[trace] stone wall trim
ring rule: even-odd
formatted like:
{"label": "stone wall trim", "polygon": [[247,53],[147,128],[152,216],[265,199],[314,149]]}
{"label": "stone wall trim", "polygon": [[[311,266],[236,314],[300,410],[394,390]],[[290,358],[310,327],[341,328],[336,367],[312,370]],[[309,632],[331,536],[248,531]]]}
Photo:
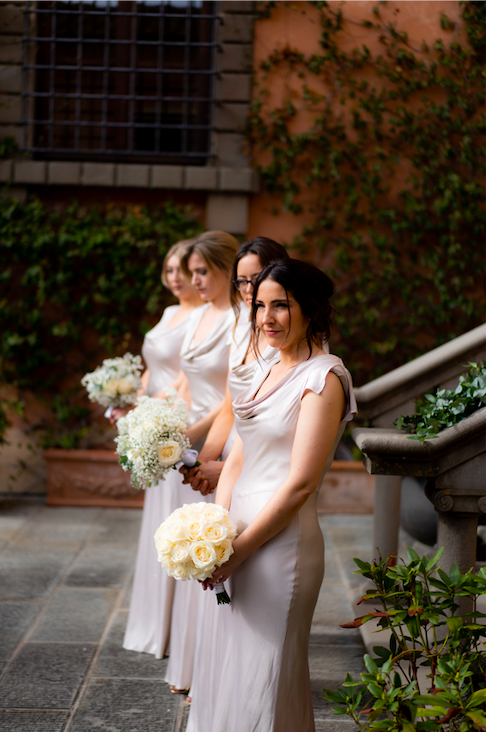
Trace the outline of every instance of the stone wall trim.
{"label": "stone wall trim", "polygon": [[105,163],[86,163],[59,161],[5,160],[0,162],[0,182],[5,183],[9,182],[27,185],[65,185],[91,187],[136,187],[172,190],[201,190],[240,193],[256,193],[259,188],[258,175],[255,169],[247,167],[210,167],[165,165],[137,165]]}

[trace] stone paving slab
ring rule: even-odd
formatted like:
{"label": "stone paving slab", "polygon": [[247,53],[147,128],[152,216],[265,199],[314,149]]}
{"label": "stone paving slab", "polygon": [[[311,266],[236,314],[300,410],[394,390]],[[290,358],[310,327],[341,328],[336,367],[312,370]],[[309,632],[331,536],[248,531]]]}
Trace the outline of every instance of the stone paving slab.
{"label": "stone paving slab", "polygon": [[72,587],[108,587],[121,588],[132,566],[135,547],[130,545],[126,546],[122,544],[112,545],[96,545],[88,544],[82,550],[65,580],[65,584]]}
{"label": "stone paving slab", "polygon": [[41,600],[46,599],[78,551],[80,547],[69,545],[48,545],[40,543],[24,543],[13,545],[9,544],[0,555],[0,570],[1,574],[0,589],[0,599],[18,599],[29,600],[36,599]]}
{"label": "stone paving slab", "polygon": [[63,732],[67,720],[69,716],[69,710],[59,711],[33,710],[0,710],[0,729],[4,732]]}
{"label": "stone paving slab", "polygon": [[130,678],[149,679],[163,681],[166,671],[168,659],[156,659],[153,655],[126,650],[122,646],[128,613],[124,611],[118,611],[115,617],[109,632],[104,642],[98,658],[92,672],[93,676],[120,678]]}
{"label": "stone paving slab", "polygon": [[81,509],[66,507],[60,507],[54,512],[48,507],[44,507],[36,516],[35,521],[24,526],[17,539],[18,540],[24,539],[42,541],[48,543],[79,544],[85,540],[92,530],[92,524],[97,514],[97,509]]}
{"label": "stone paving slab", "polygon": [[0,673],[14,650],[36,618],[43,606],[39,603],[33,603],[4,601],[0,603]]}
{"label": "stone paving slab", "polygon": [[99,642],[117,600],[117,590],[105,588],[95,589],[60,587],[48,606],[45,614],[30,639],[36,641],[79,642]]}
{"label": "stone paving slab", "polygon": [[111,544],[121,543],[125,545],[131,544],[137,546],[140,532],[141,512],[139,509],[113,509],[105,508],[99,514],[96,522],[92,525],[89,536],[89,541],[96,544],[100,543]]}
{"label": "stone paving slab", "polygon": [[70,709],[96,649],[95,645],[52,643],[26,643],[14,659],[0,682],[0,695],[1,703],[4,708],[29,708]]}
{"label": "stone paving slab", "polygon": [[174,723],[179,699],[170,693],[167,685],[161,681],[142,679],[103,679],[97,678],[90,681],[69,729],[72,732],[91,732],[96,729],[110,730],[108,732],[173,732]]}

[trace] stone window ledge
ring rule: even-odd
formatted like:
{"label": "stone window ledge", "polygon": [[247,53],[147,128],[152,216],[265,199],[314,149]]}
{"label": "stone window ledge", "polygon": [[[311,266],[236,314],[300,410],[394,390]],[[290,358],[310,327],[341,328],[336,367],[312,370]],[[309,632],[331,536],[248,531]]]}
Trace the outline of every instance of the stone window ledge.
{"label": "stone window ledge", "polygon": [[252,193],[258,192],[258,176],[255,170],[247,168],[204,167],[168,165],[96,163],[31,161],[23,160],[0,160],[0,183],[10,183],[16,185],[47,185],[109,187],[131,187],[159,189],[200,190],[212,192]]}

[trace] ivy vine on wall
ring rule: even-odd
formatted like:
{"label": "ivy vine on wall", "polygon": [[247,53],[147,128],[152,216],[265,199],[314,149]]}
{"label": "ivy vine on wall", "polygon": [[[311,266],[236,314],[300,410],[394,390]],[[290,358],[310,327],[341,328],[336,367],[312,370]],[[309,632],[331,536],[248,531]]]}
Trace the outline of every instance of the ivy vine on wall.
{"label": "ivy vine on wall", "polygon": [[[320,53],[287,46],[274,50],[255,70],[255,93],[246,132],[266,188],[289,210],[307,221],[294,243],[304,254],[311,248],[320,252],[319,262],[337,281],[338,332],[337,351],[346,361],[359,385],[480,324],[484,318],[485,171],[486,3],[462,2],[460,28],[443,14],[440,23],[449,40],[413,49],[397,18],[390,22],[386,3],[377,3],[361,25],[378,40],[380,51],[373,54],[366,45],[345,52],[346,5],[313,1],[308,23],[315,23],[315,12],[320,24]],[[259,3],[259,23],[283,10],[303,14],[303,3]],[[304,132],[295,124],[304,111],[312,121]],[[284,79],[284,90],[277,102],[272,94]]]}
{"label": "ivy vine on wall", "polygon": [[45,404],[46,410],[42,423],[63,447],[76,447],[86,434],[90,413],[84,390],[78,381],[86,371],[91,370],[107,355],[121,355],[128,350],[139,354],[144,333],[157,322],[171,297],[160,281],[162,261],[169,247],[178,240],[196,235],[203,229],[189,208],[181,208],[169,202],[156,209],[137,207],[100,209],[83,207],[75,203],[66,208],[50,209],[36,199],[24,204],[5,196],[0,199],[0,257],[2,264],[0,275],[0,329],[2,333],[0,348],[0,385],[14,387],[19,398],[0,400],[0,429],[6,426],[5,408],[21,407],[25,392],[32,393]]}

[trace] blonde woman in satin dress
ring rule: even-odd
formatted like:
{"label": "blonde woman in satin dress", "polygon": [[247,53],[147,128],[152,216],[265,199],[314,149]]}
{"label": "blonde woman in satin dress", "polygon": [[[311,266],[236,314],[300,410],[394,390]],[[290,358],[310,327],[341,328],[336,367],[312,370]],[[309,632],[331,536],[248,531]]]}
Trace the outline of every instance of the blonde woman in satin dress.
{"label": "blonde woman in satin dress", "polygon": [[[235,320],[229,297],[229,287],[233,263],[239,246],[237,240],[226,232],[208,231],[196,238],[190,245],[181,261],[182,268],[206,305],[191,314],[181,349],[180,362],[182,373],[180,387],[188,389],[191,395],[191,426],[186,433],[196,450],[201,450],[204,440],[214,420],[221,410],[224,402],[227,377],[230,340]],[[191,686],[194,663],[196,619],[202,610],[203,597],[197,582],[177,582],[172,612],[170,657],[166,677],[173,693],[185,693]],[[195,495],[190,485],[182,485],[179,494],[181,504],[195,502]],[[215,500],[208,496],[198,496],[196,500]]]}
{"label": "blonde woman in satin dress", "polygon": [[[175,583],[161,568],[154,550],[153,536],[158,526],[174,510],[181,505],[179,491],[181,483],[178,474],[174,472],[164,480],[146,490],[142,521],[128,621],[123,644],[126,649],[153,654],[157,658],[161,658],[168,653],[171,614]],[[203,303],[181,269],[180,260],[192,240],[184,240],[171,247],[165,258],[162,273],[163,284],[179,299],[179,304],[165,308],[161,321],[145,336],[142,352],[147,368],[142,378],[144,392],[151,397],[178,379],[180,368],[180,350],[191,313]],[[114,421],[127,410],[113,410]],[[180,396],[188,396],[186,392]]]}
{"label": "blonde woman in satin dress", "polygon": [[228,509],[239,530],[231,559],[213,573],[212,581],[227,581],[233,604],[222,614],[212,662],[218,669],[218,683],[207,700],[195,695],[189,718],[198,718],[198,706],[210,705],[208,728],[193,726],[193,732],[314,732],[314,724],[308,662],[308,646],[311,622],[324,572],[324,544],[317,518],[317,494],[344,428],[356,410],[350,375],[339,358],[322,352],[322,341],[328,340],[333,308],[328,301],[334,289],[331,281],[325,274],[305,262],[283,260],[266,268],[255,282],[252,312],[254,326],[263,331],[269,344],[280,350],[280,358],[262,374],[257,373],[251,386],[236,398],[233,407],[238,435],[219,480],[216,501]]}

